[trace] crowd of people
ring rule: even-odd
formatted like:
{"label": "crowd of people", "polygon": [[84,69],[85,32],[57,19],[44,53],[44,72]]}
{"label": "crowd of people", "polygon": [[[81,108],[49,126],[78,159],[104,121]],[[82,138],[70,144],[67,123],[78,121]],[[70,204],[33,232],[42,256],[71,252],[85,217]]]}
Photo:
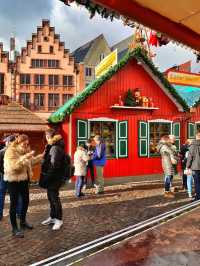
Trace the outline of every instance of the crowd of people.
{"label": "crowd of people", "polygon": [[[88,172],[90,173],[92,185],[96,190],[96,194],[100,194],[104,193],[104,181],[103,172],[106,161],[106,148],[100,136],[95,136],[93,142],[89,139],[86,144],[79,145],[74,155],[74,166],[72,167],[70,156],[65,153],[65,145],[61,135],[54,129],[48,129],[46,132],[46,138],[47,144],[43,153],[35,156],[35,152],[31,150],[28,136],[24,134],[9,135],[3,139],[4,144],[1,148],[0,153],[0,222],[3,218],[4,203],[7,190],[10,198],[10,208],[9,213],[13,236],[20,238],[24,238],[24,229],[32,230],[34,226],[27,222],[26,216],[29,204],[29,184],[33,176],[32,167],[36,164],[41,164],[41,171],[39,179],[39,186],[47,190],[47,196],[50,206],[50,215],[46,220],[42,221],[42,225],[47,225],[52,224],[52,230],[59,230],[63,224],[62,213],[62,206],[59,195],[59,192],[62,186],[72,175],[76,175],[75,194],[76,197],[83,197],[84,193],[82,192],[83,188],[87,186],[87,181],[86,177]],[[96,167],[96,178],[94,178],[94,167]],[[75,168],[74,173],[70,170]]]}
{"label": "crowd of people", "polygon": [[[176,139],[174,135],[163,135],[158,145],[158,150],[161,156],[162,166],[164,174],[164,193],[165,197],[174,197],[174,193],[172,184],[173,178],[178,172],[177,168],[180,161],[182,172],[182,185],[184,190],[187,191],[189,198],[193,198],[193,200],[200,200],[200,132],[196,132],[196,140],[187,139],[186,143],[181,146],[180,151],[178,151],[176,145],[175,146]],[[193,196],[193,189],[192,191],[193,184],[194,180],[194,187],[195,193]]]}
{"label": "crowd of people", "polygon": [[[104,167],[106,163],[106,147],[101,137],[97,135],[92,139],[88,139],[86,143],[82,143],[78,145],[73,158],[73,167],[70,156],[65,153],[65,145],[62,136],[54,129],[48,129],[46,132],[46,138],[47,144],[43,153],[35,156],[35,152],[31,150],[28,136],[24,134],[20,134],[10,135],[4,138],[4,146],[0,151],[0,220],[3,220],[3,211],[6,192],[8,191],[10,199],[10,209],[9,213],[13,236],[20,238],[24,237],[24,229],[32,230],[34,226],[27,222],[26,216],[29,204],[29,184],[33,176],[32,167],[36,164],[41,164],[41,171],[39,181],[39,186],[47,190],[47,196],[50,206],[50,215],[46,220],[42,221],[42,225],[47,225],[52,224],[52,230],[59,230],[63,224],[63,219],[62,206],[59,195],[59,192],[62,186],[72,176],[76,176],[75,189],[75,195],[77,198],[84,197],[84,192],[88,185],[88,176],[91,176],[91,185],[95,190],[96,194],[104,194]],[[180,152],[176,147],[176,139],[174,135],[163,135],[158,145],[158,150],[161,156],[163,170],[164,172],[164,195],[167,197],[174,197],[174,193],[172,184],[174,175],[178,173],[177,166],[180,161],[183,172],[183,189],[187,190],[189,198],[193,197],[192,191],[193,181],[194,180],[195,196],[194,200],[200,200],[200,131],[196,135],[196,140],[187,140],[185,144],[181,146]]]}

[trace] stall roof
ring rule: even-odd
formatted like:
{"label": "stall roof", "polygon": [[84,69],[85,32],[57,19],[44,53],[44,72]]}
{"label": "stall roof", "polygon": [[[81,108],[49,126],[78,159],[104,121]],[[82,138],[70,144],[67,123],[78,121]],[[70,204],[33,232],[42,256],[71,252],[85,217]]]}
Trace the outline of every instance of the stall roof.
{"label": "stall roof", "polygon": [[117,13],[158,31],[165,33],[171,38],[187,45],[191,47],[196,50],[200,51],[200,11],[199,0],[184,0],[180,1],[168,0],[169,1],[161,0],[116,0],[89,0],[85,1],[73,0],[60,0],[68,5],[71,2],[76,2],[80,4],[85,5],[90,12],[92,17],[95,11],[99,13],[104,17],[113,17],[112,11]]}
{"label": "stall roof", "polygon": [[12,102],[6,105],[0,105],[0,131],[10,130],[13,131],[45,131],[47,128],[47,122],[19,104],[14,102]]}
{"label": "stall roof", "polygon": [[63,121],[67,115],[71,114],[75,108],[77,108],[82,102],[99,88],[102,84],[108,80],[123,67],[132,59],[134,58],[142,64],[146,71],[148,71],[151,76],[159,85],[174,102],[179,110],[188,110],[189,108],[186,102],[180,96],[174,88],[163,75],[163,74],[159,72],[152,62],[146,55],[145,51],[139,47],[134,50],[128,52],[118,64],[111,68],[103,75],[89,84],[82,92],[68,101],[61,107],[49,117],[48,121],[51,123],[58,123]]}

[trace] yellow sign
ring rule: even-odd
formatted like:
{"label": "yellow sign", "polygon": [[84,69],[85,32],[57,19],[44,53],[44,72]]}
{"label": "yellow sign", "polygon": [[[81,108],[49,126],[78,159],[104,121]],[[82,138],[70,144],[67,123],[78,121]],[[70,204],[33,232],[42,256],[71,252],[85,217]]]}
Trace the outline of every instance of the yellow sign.
{"label": "yellow sign", "polygon": [[200,75],[196,75],[187,73],[175,72],[170,71],[168,74],[168,81],[171,83],[173,83],[187,85],[196,86],[200,86]]}
{"label": "yellow sign", "polygon": [[95,77],[97,78],[102,75],[110,69],[108,68],[110,68],[117,64],[117,49],[116,49],[107,56],[96,66],[95,71]]}

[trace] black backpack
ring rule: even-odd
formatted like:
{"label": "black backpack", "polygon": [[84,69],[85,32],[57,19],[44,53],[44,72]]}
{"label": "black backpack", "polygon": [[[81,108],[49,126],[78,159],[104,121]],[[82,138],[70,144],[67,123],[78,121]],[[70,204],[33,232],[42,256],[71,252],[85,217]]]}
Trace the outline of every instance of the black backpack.
{"label": "black backpack", "polygon": [[64,159],[64,174],[63,181],[66,182],[68,181],[73,177],[74,173],[74,167],[72,163],[71,157],[67,154],[65,154]]}

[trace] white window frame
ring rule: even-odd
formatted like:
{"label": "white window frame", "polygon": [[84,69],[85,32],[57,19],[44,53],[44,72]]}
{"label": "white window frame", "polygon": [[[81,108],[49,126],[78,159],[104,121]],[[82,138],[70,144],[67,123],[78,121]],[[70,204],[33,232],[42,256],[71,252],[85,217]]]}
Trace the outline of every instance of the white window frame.
{"label": "white window frame", "polygon": [[149,137],[150,131],[150,123],[162,123],[171,124],[170,127],[170,134],[172,134],[173,126],[173,122],[172,120],[160,119],[156,119],[152,120],[147,120],[147,128],[148,126],[147,130],[148,138],[147,137],[148,141],[147,139],[148,143],[147,142],[148,146],[148,158],[149,158],[153,157],[150,155],[150,148],[149,150],[150,142],[150,135]]}

